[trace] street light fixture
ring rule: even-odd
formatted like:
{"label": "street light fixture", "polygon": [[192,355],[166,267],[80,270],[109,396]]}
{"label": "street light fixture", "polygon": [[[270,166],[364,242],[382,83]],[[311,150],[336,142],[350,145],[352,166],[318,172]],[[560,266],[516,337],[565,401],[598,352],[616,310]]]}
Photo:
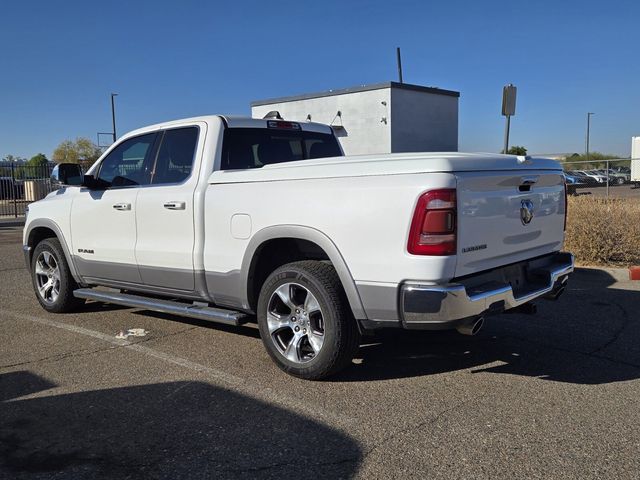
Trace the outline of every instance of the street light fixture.
{"label": "street light fixture", "polygon": [[112,117],[113,137],[113,141],[115,144],[116,140],[116,129],[115,110],[114,97],[118,95],[117,93],[111,93],[111,105]]}
{"label": "street light fixture", "polygon": [[587,112],[587,120],[586,141],[586,160],[589,161],[589,152],[590,132],[590,117],[596,113],[591,112]]}

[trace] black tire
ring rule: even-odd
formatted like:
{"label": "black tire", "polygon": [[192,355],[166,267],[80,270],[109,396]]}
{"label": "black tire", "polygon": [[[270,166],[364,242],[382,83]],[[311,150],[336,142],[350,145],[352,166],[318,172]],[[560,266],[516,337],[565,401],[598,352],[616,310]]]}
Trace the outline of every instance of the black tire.
{"label": "black tire", "polygon": [[[48,238],[43,240],[35,247],[32,258],[30,268],[31,275],[36,297],[43,308],[48,311],[54,313],[62,313],[71,312],[76,310],[86,302],[73,296],[73,291],[78,287],[71,274],[64,252],[58,239],[54,238]],[[57,267],[57,281],[55,274],[43,274],[42,271],[56,271],[51,268],[45,269],[39,268],[39,263],[40,259],[50,258],[53,257],[52,264],[46,266],[51,267],[54,263]],[[52,287],[41,290],[49,290],[49,293],[42,294],[40,287],[47,278],[52,282]],[[55,290],[57,284],[57,293],[54,299],[51,292]],[[40,263],[40,268],[45,264]]]}
{"label": "black tire", "polygon": [[[355,353],[359,347],[360,337],[359,331],[338,276],[333,266],[319,261],[300,261],[284,265],[270,274],[262,286],[257,307],[257,318],[262,341],[267,351],[277,366],[290,375],[309,380],[320,380],[335,374],[350,364]],[[291,324],[289,315],[295,315],[291,307],[291,313],[283,313],[282,318],[290,324],[277,330],[270,332],[267,316],[274,302],[278,303],[280,299],[276,297],[276,290],[289,289],[292,300],[296,292],[310,292],[318,306],[314,314],[309,307],[309,312],[303,311],[296,324]],[[296,353],[297,362],[285,357],[284,347],[279,335],[287,335],[286,329],[292,329],[293,325],[308,327],[306,359],[301,358],[305,339],[301,329],[297,334],[302,336]],[[319,333],[312,333],[313,315],[317,315],[322,326],[322,342],[317,354],[309,338]],[[304,310],[307,303],[305,295],[304,300],[291,301],[300,305],[300,309]],[[291,330],[291,335],[296,336]]]}
{"label": "black tire", "polygon": [[623,185],[625,182],[624,178],[622,177],[618,177],[616,180],[617,185]]}

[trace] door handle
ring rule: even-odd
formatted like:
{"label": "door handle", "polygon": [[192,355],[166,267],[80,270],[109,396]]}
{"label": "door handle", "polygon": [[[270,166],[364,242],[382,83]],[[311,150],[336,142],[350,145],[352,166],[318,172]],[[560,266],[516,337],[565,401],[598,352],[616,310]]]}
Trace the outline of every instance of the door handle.
{"label": "door handle", "polygon": [[174,210],[185,210],[186,206],[186,202],[174,201],[170,201],[172,202],[167,202],[163,205],[165,209]]}
{"label": "door handle", "polygon": [[131,210],[131,204],[129,203],[118,203],[113,205],[113,208],[117,210],[123,211],[127,211]]}

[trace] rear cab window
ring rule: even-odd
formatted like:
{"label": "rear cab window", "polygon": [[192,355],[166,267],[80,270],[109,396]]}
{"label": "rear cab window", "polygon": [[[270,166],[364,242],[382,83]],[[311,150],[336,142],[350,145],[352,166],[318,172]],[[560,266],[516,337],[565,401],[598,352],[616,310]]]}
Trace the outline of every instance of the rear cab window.
{"label": "rear cab window", "polygon": [[197,144],[199,130],[196,126],[166,130],[163,135],[152,174],[151,185],[174,184],[182,183],[190,176],[192,171]]}
{"label": "rear cab window", "polygon": [[259,168],[265,165],[308,159],[334,157],[343,155],[337,140],[333,134],[301,130],[298,125],[298,128],[246,128],[234,127],[226,128],[224,133],[221,166],[221,170],[229,170]]}

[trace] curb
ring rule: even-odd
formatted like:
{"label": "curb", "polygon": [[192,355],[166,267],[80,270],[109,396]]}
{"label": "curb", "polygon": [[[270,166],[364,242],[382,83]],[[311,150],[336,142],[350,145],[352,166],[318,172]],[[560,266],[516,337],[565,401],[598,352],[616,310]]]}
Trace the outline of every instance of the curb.
{"label": "curb", "polygon": [[24,217],[20,218],[3,219],[0,219],[0,227],[18,227],[23,226],[25,225],[25,221]]}
{"label": "curb", "polygon": [[588,270],[597,270],[605,272],[612,276],[615,280],[620,282],[634,280],[640,280],[640,267],[636,266],[633,266],[625,268],[605,267],[585,265],[576,265],[576,269],[577,268]]}

